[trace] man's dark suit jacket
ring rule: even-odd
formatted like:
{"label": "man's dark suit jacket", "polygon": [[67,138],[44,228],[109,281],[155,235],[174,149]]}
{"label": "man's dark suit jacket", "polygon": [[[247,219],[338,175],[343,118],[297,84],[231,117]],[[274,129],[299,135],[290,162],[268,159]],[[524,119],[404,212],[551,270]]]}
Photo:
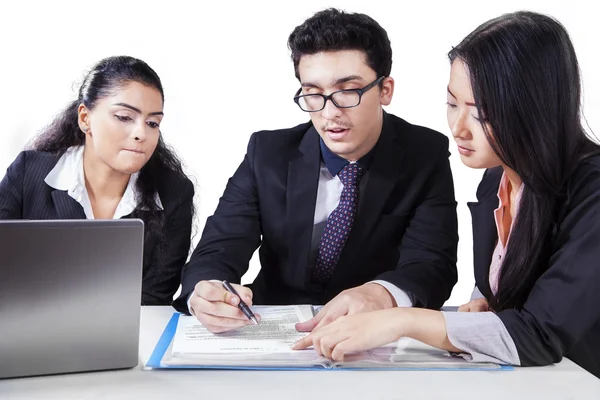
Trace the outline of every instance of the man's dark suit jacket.
{"label": "man's dark suit jacket", "polygon": [[411,124],[386,112],[380,138],[376,147],[360,193],[357,213],[354,224],[329,284],[322,288],[312,284],[308,264],[321,160],[319,135],[310,122],[290,129],[258,132],[252,135],[245,158],[229,182],[213,216],[208,219],[201,239],[183,273],[182,296],[174,302],[174,308],[187,313],[187,300],[198,281],[214,279],[238,282],[246,271],[253,252],[260,246],[261,270],[252,285],[254,304],[324,304],[342,291],[376,279],[389,281],[407,293],[415,305],[437,308],[448,298],[456,281],[457,219],[452,176],[448,159],[448,139],[438,132]]}
{"label": "man's dark suit jacket", "polygon": [[[170,305],[174,294],[179,286],[182,268],[187,258],[190,247],[194,189],[192,184],[188,179],[183,180],[168,170],[162,182],[156,182],[159,188],[158,193],[164,209],[166,223],[164,229],[167,240],[161,259],[157,261],[144,257],[141,303],[145,305]],[[21,153],[8,169],[6,174],[0,183],[0,219],[25,219],[36,220],[59,219],[87,219],[83,207],[65,191],[57,190],[46,184],[44,180],[57,163],[60,157],[54,154],[35,151],[26,151]],[[144,249],[151,249],[157,244],[155,235],[147,238],[144,244]]]}
{"label": "man's dark suit jacket", "polygon": [[[581,165],[570,180],[567,201],[558,214],[557,230],[554,236],[549,265],[546,271],[538,278],[521,311],[510,309],[497,313],[514,341],[522,366],[546,365],[560,361],[564,355],[600,378],[600,187],[600,157],[592,157]],[[493,212],[498,206],[497,192],[502,174],[502,167],[486,170],[477,192],[478,203],[469,204],[472,213],[474,246],[474,265],[476,285],[488,300],[492,294],[489,283],[489,271],[492,255],[498,238]]]}

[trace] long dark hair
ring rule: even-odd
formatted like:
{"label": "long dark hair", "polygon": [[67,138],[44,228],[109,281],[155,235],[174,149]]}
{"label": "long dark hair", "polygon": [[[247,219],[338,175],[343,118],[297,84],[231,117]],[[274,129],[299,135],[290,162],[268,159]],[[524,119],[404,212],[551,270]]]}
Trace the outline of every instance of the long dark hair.
{"label": "long dark hair", "polygon": [[[30,147],[35,150],[54,153],[60,156],[70,147],[85,145],[85,136],[78,124],[78,106],[84,104],[91,111],[98,101],[132,82],[142,83],[159,91],[164,103],[164,94],[162,84],[159,77],[153,69],[142,60],[126,56],[116,56],[104,59],[95,64],[85,77],[78,92],[78,98],[69,104],[34,140]],[[144,246],[144,266],[159,261],[162,255],[166,238],[164,230],[165,221],[163,212],[159,212],[159,207],[154,198],[160,186],[165,184],[168,174],[171,180],[174,176],[188,179],[183,171],[181,161],[170,147],[164,143],[161,132],[155,152],[140,171],[135,187],[139,193],[138,203],[131,217],[143,219],[145,226],[145,241],[156,243],[156,246]]]}
{"label": "long dark hair", "polygon": [[557,214],[565,202],[569,178],[580,163],[591,155],[599,153],[600,149],[587,135],[581,123],[580,105],[581,89],[578,61],[571,41],[565,28],[553,18],[533,12],[516,12],[493,19],[480,26],[448,53],[451,62],[459,58],[468,66],[474,98],[480,116],[484,118],[482,125],[489,143],[502,162],[518,174],[524,186],[518,214],[514,221],[510,239],[499,278],[498,291],[490,300],[490,306],[497,311],[509,308],[521,308],[535,282],[548,266],[553,239],[560,221]]}

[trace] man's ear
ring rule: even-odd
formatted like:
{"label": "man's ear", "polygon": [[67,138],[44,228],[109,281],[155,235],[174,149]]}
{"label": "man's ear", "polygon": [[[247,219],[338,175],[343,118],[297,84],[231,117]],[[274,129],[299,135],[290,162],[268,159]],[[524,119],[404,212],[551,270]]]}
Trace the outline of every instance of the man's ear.
{"label": "man's ear", "polygon": [[385,106],[390,104],[393,96],[395,83],[393,78],[387,77],[381,82],[380,97],[380,103]]}

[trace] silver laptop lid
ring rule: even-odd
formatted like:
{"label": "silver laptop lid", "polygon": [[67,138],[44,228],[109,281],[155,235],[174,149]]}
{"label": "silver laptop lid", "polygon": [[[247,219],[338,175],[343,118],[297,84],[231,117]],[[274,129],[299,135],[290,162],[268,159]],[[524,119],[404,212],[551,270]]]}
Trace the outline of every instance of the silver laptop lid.
{"label": "silver laptop lid", "polygon": [[138,361],[139,326],[143,256],[143,224],[142,220],[125,219],[121,220],[0,221],[0,378],[135,367]]}

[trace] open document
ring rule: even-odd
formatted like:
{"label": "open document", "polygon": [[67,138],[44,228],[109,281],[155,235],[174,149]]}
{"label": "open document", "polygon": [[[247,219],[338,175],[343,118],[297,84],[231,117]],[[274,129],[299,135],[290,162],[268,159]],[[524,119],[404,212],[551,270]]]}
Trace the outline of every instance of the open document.
{"label": "open document", "polygon": [[295,331],[295,324],[312,318],[314,310],[309,304],[295,306],[252,306],[253,312],[261,314],[262,319],[258,325],[249,325],[233,331],[219,334],[210,333],[193,317],[174,314],[147,365],[148,368],[204,368],[253,369],[442,369],[486,370],[513,369],[490,363],[471,363],[462,358],[405,337],[399,341],[373,350],[347,355],[344,362],[334,362],[318,355],[314,350],[292,350],[291,345],[307,334]]}
{"label": "open document", "polygon": [[177,354],[246,353],[273,353],[289,351],[290,346],[306,334],[295,331],[295,324],[306,319],[302,312],[311,312],[309,306],[264,307],[259,312],[262,318],[259,325],[249,325],[236,330],[218,334],[211,333],[199,323],[195,317],[183,316],[179,318],[178,326],[174,340],[173,353]]}

